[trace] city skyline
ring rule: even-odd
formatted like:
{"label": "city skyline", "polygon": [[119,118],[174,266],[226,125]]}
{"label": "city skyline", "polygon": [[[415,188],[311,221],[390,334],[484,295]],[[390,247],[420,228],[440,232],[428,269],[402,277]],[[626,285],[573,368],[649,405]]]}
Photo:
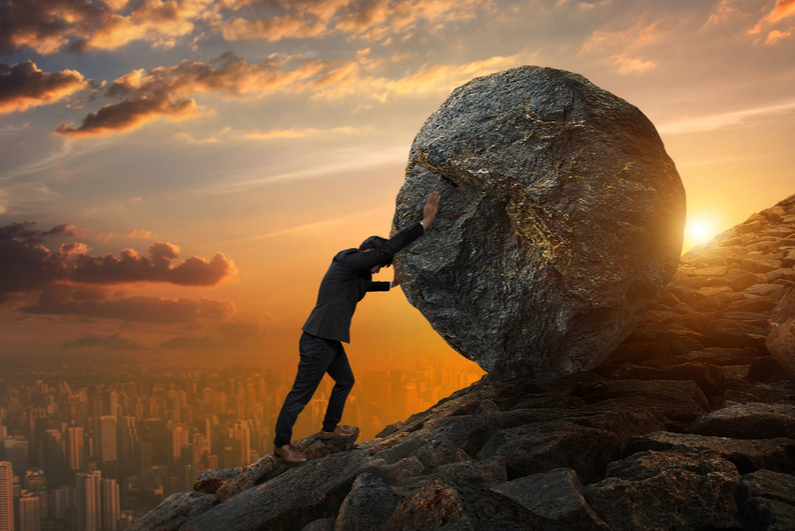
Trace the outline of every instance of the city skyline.
{"label": "city skyline", "polygon": [[[258,367],[245,364],[202,363],[149,365],[130,362],[110,369],[86,361],[41,370],[34,376],[23,368],[4,372],[0,380],[0,520],[7,516],[27,514],[25,522],[45,531],[121,531],[172,493],[190,491],[202,471],[245,466],[270,453],[278,408],[290,388],[293,368],[257,372]],[[426,409],[449,394],[478,380],[483,372],[471,368],[416,361],[399,369],[368,368],[360,371],[362,382],[352,392],[342,423],[360,427],[359,443],[372,438],[385,427]],[[294,433],[297,440],[318,433],[332,383],[326,380],[298,420]]]}

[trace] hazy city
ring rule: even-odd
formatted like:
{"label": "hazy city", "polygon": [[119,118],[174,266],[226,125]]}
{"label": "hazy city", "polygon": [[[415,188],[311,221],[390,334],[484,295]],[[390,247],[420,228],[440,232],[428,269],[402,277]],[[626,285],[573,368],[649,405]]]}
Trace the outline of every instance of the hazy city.
{"label": "hazy city", "polygon": [[[251,363],[226,363],[222,360],[155,363],[99,363],[91,357],[41,366],[37,369],[4,361],[0,385],[0,500],[7,508],[13,502],[14,526],[2,521],[1,529],[17,529],[114,531],[126,528],[172,493],[191,490],[194,480],[206,470],[247,465],[273,450],[273,426],[280,407],[295,375],[295,366],[266,370]],[[429,407],[441,398],[479,379],[482,373],[474,364],[464,365],[454,357],[448,363],[403,359],[400,365],[387,358],[382,366],[402,369],[356,369],[357,382],[347,403],[343,423],[361,428],[360,442],[374,437],[383,427]],[[294,440],[318,432],[333,381],[326,378],[294,427]]]}

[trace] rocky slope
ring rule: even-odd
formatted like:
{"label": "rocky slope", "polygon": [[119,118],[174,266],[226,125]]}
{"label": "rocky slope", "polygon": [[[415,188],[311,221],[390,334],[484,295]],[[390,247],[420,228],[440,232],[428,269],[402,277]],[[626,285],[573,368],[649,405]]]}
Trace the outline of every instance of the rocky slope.
{"label": "rocky slope", "polygon": [[551,380],[505,379],[491,375],[443,400],[430,409],[384,430],[377,438],[355,446],[353,439],[326,444],[313,436],[297,443],[314,459],[292,468],[270,454],[248,467],[206,472],[191,492],[173,495],[134,526],[138,530],[452,530],[475,529],[512,530],[795,530],[795,389],[781,366],[769,354],[765,344],[771,314],[795,281],[795,199],[794,195],[683,256],[678,272],[660,301],[628,339],[596,370]]}

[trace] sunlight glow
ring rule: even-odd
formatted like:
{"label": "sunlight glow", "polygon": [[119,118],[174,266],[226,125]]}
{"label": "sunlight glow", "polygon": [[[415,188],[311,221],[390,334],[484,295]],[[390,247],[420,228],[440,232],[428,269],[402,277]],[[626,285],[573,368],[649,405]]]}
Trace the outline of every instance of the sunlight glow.
{"label": "sunlight glow", "polygon": [[685,234],[686,242],[691,246],[698,245],[710,241],[718,232],[718,224],[715,219],[707,217],[699,217],[688,221],[686,225]]}

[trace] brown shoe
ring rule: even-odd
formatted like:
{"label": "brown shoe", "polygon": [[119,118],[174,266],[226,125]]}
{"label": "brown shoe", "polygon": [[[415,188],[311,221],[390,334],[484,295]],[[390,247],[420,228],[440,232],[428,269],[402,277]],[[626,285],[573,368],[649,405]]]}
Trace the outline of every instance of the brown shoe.
{"label": "brown shoe", "polygon": [[302,463],[308,460],[307,456],[290,444],[288,444],[281,447],[274,447],[273,453],[289,463]]}
{"label": "brown shoe", "polygon": [[330,433],[323,430],[321,430],[319,434],[320,438],[324,440],[328,440],[334,438],[347,438],[356,435],[357,431],[351,428],[345,429],[338,425],[334,431]]}

